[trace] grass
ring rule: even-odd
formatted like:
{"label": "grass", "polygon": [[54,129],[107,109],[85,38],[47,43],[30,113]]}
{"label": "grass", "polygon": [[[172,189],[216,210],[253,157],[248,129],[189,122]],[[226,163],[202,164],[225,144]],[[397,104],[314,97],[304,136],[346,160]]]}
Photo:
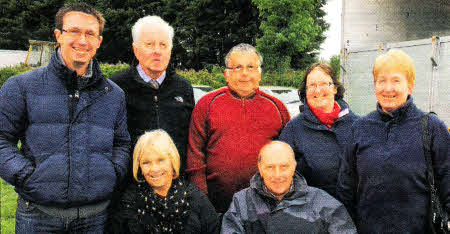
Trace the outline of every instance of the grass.
{"label": "grass", "polygon": [[14,190],[12,186],[0,179],[0,216],[0,223],[1,221],[0,232],[1,234],[5,233],[6,234],[15,233],[15,216],[17,204],[17,194]]}

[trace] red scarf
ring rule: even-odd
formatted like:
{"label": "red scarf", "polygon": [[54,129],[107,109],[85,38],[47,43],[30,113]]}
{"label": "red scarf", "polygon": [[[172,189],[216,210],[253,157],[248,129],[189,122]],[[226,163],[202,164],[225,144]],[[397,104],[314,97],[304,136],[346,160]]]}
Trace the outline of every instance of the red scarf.
{"label": "red scarf", "polygon": [[320,109],[318,108],[316,108],[312,107],[307,101],[307,104],[310,109],[316,118],[330,130],[334,122],[338,117],[341,109],[337,102],[334,102],[334,106],[332,112],[328,113],[326,113]]}

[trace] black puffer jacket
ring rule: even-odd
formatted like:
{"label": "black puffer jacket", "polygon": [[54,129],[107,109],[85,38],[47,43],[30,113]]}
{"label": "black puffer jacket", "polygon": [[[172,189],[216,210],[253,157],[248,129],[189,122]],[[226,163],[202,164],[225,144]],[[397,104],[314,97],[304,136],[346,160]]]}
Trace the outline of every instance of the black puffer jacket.
{"label": "black puffer jacket", "polygon": [[[181,179],[173,180],[172,186],[167,196],[163,198],[153,193],[152,188],[145,183],[130,185],[121,198],[118,208],[113,211],[111,217],[113,233],[162,233],[165,227],[169,228],[164,232],[173,233],[219,233],[218,217],[213,206],[204,193],[201,192],[195,185]],[[173,216],[172,216],[177,209],[180,211]],[[189,205],[182,207],[181,203]],[[181,222],[181,228],[178,222]],[[168,230],[172,227],[172,231]],[[151,211],[155,208],[154,212]]]}
{"label": "black puffer jacket", "polygon": [[166,131],[174,141],[180,154],[181,160],[181,165],[180,172],[184,172],[189,126],[191,113],[195,104],[194,102],[193,89],[189,82],[177,74],[173,71],[167,70],[165,79],[158,90],[154,89],[140,77],[136,67],[132,67],[113,76],[111,80],[121,87],[125,93],[127,106],[128,120],[128,130],[130,134],[133,147],[139,136],[147,131],[155,129],[162,129]]}

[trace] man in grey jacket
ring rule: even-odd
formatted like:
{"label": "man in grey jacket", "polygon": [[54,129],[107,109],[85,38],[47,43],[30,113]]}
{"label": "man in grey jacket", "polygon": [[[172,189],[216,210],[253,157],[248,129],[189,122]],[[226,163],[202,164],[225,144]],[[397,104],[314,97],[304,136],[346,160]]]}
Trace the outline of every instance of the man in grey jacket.
{"label": "man in grey jacket", "polygon": [[240,191],[234,195],[231,206],[224,216],[222,226],[222,233],[356,233],[356,229],[344,206],[323,190],[317,188],[309,187],[302,176],[295,173],[296,163],[293,150],[288,144],[278,141],[272,141],[265,145],[260,151],[258,158],[258,166],[259,172],[250,180],[250,187]]}

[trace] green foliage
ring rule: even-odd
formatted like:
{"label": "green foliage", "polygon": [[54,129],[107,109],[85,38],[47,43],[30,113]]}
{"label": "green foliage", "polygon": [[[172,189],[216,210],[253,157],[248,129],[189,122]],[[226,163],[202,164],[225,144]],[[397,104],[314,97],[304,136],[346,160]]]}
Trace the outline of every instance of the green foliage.
{"label": "green foliage", "polygon": [[[36,68],[34,67],[29,67],[22,65],[19,65],[15,66],[8,67],[2,68],[0,68],[0,88],[6,81],[6,80],[13,76],[15,76],[32,70]],[[100,68],[104,76],[107,78],[111,77],[114,74],[122,70],[128,69],[130,66],[127,64],[121,63],[119,63],[114,65],[112,64],[100,64]]]}
{"label": "green foliage", "polygon": [[36,1],[28,0],[18,1],[0,0],[0,26],[0,48],[24,50],[28,48],[28,39],[54,41],[54,18],[58,9],[66,3],[78,1],[87,2],[103,13],[106,21],[102,44],[97,53],[99,60],[104,62],[115,63],[122,61],[130,64],[135,60],[132,49],[131,26],[140,18],[147,15],[159,15],[175,28],[175,34],[172,53],[171,65],[180,69],[192,69],[199,70],[208,65],[223,65],[223,58],[230,48],[239,43],[246,43],[255,44],[256,39],[259,35],[259,23],[258,10],[251,0],[225,0],[221,1],[203,0],[192,1],[188,0],[100,0],[96,1],[80,0],[48,0]]}
{"label": "green foliage", "polygon": [[32,70],[34,68],[23,66],[25,65],[18,65],[16,66],[12,66],[1,68],[0,69],[0,88],[6,81],[6,80],[13,76],[21,74]]}
{"label": "green foliage", "polygon": [[207,69],[203,69],[197,72],[193,69],[181,71],[182,70],[177,70],[177,73],[182,76],[187,80],[193,85],[207,85],[216,89],[225,86],[226,84],[225,78],[223,74],[224,70],[224,68],[216,66],[213,66],[210,73]]}
{"label": "green foliage", "polygon": [[28,41],[30,39],[37,40],[54,41],[54,37],[53,32],[55,23],[54,18],[59,7],[63,4],[64,0],[43,0],[39,1],[25,0],[18,1],[0,0],[0,7],[1,11],[0,20],[0,41],[0,48],[17,49],[26,50],[29,44]]}
{"label": "green foliage", "polygon": [[0,233],[15,233],[15,216],[17,205],[17,199],[18,195],[15,192],[12,186],[0,179],[0,210],[1,214],[0,223],[1,226]]}
{"label": "green foliage", "polygon": [[259,34],[259,23],[258,10],[251,0],[232,0],[214,1],[210,0],[194,1],[166,0],[164,6],[163,17],[174,26],[176,33],[173,54],[173,58],[176,62],[178,68],[191,68],[198,70],[211,65],[224,65],[223,60],[227,52],[235,45],[242,43],[254,44]]}
{"label": "green foliage", "polygon": [[130,67],[129,65],[124,63],[112,64],[108,64],[104,63],[106,64],[100,64],[100,68],[103,74],[106,78],[109,78],[114,74],[118,72],[129,68]]}
{"label": "green foliage", "polygon": [[315,60],[315,54],[310,52],[320,49],[320,43],[324,40],[323,33],[328,26],[323,19],[325,14],[321,8],[324,4],[326,0],[280,0],[276,1],[268,0],[252,0],[256,4],[260,12],[261,25],[260,28],[263,36],[257,40],[257,48],[264,56],[264,69],[267,71],[276,71],[287,72],[289,68],[304,69],[307,65]]}
{"label": "green foliage", "polygon": [[[207,85],[212,87],[216,89],[221,87],[226,86],[225,78],[223,73],[225,69],[223,67],[213,66],[211,71],[204,69],[197,72],[193,70],[188,70],[182,71],[178,70],[177,73],[179,74],[189,81],[193,85]],[[299,71],[289,70],[285,73],[273,72],[265,72],[262,74],[260,86],[279,86],[299,88],[305,71]]]}
{"label": "green foliage", "polygon": [[[224,67],[216,66],[210,66],[209,69],[203,69],[197,72],[193,69],[187,70],[177,70],[178,75],[179,74],[189,81],[194,85],[206,85],[215,88],[226,86],[226,83],[224,75]],[[298,88],[302,80],[304,74],[304,70],[292,70],[290,69],[283,73],[273,71],[263,72],[261,80],[261,86],[281,86]],[[0,88],[6,80],[11,77],[34,69],[36,68],[27,67],[23,65],[19,65],[14,67],[8,67],[0,69]],[[104,76],[108,78],[118,72],[129,68],[129,64],[120,63],[116,64],[100,64],[100,67]]]}
{"label": "green foliage", "polygon": [[264,72],[261,79],[261,86],[277,86],[290,87],[299,88],[304,75],[304,71],[301,70],[297,71],[289,69],[289,70],[283,73],[281,73],[277,71],[272,71]]}
{"label": "green foliage", "polygon": [[340,57],[339,55],[335,55],[330,58],[330,62],[329,62],[331,66],[336,74],[339,80],[340,76]]}

